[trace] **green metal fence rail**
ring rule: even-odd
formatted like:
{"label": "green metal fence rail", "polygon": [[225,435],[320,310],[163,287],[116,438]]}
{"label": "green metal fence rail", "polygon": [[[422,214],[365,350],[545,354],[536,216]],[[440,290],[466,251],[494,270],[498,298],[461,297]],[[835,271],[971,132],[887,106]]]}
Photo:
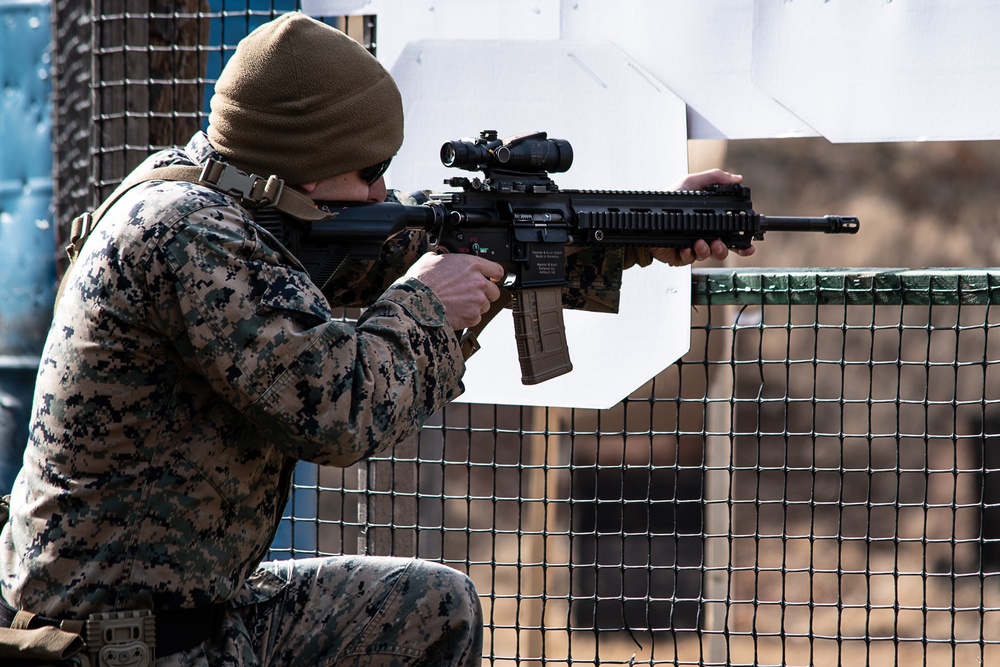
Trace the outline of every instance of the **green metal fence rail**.
{"label": "green metal fence rail", "polygon": [[697,305],[824,304],[846,304],[868,306],[901,304],[984,305],[996,302],[1000,297],[1000,269],[935,268],[931,269],[824,269],[820,270],[784,269],[750,270],[720,269],[698,269],[693,272],[692,289],[692,302]]}

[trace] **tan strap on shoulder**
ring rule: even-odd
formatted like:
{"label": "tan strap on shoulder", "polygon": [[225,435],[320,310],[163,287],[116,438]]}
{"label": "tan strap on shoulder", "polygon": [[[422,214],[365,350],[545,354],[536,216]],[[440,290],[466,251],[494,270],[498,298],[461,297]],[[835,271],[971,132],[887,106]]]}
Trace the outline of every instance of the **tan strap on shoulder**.
{"label": "tan strap on shoulder", "polygon": [[146,172],[134,173],[124,180],[93,213],[87,212],[72,220],[70,239],[66,249],[71,262],[76,259],[85,241],[109,208],[129,190],[142,183],[155,180],[185,181],[220,191],[256,208],[274,208],[303,221],[317,221],[331,218],[332,214],[318,209],[310,198],[294,190],[284,187],[284,181],[273,175],[266,178],[243,172],[233,166],[210,158],[203,168],[195,166],[172,166],[156,168]]}
{"label": "tan strap on shoulder", "polygon": [[303,221],[316,221],[330,219],[332,215],[317,208],[310,198],[290,188],[285,189],[283,180],[273,175],[266,178],[243,172],[235,167],[211,158],[194,182],[220,191],[250,203],[254,208],[274,208]]}
{"label": "tan strap on shoulder", "polygon": [[144,182],[155,180],[183,180],[198,179],[202,170],[196,167],[173,166],[154,169],[147,172],[138,173],[134,172],[120,184],[104,202],[93,212],[86,212],[72,219],[69,242],[65,249],[71,263],[75,261],[84,243],[108,209],[116,203],[127,191]]}
{"label": "tan strap on shoulder", "polygon": [[[285,188],[283,180],[273,175],[266,178],[243,172],[235,167],[210,158],[204,167],[177,165],[157,168],[141,173],[134,172],[119,185],[112,193],[93,213],[86,212],[72,219],[69,242],[64,248],[71,264],[75,262],[86,240],[96,227],[107,210],[130,189],[142,183],[155,180],[186,181],[223,192],[255,208],[274,208],[300,220],[311,222],[329,219],[335,215],[318,209],[310,198],[290,188]],[[65,274],[57,289],[55,304],[59,302],[65,283]]]}

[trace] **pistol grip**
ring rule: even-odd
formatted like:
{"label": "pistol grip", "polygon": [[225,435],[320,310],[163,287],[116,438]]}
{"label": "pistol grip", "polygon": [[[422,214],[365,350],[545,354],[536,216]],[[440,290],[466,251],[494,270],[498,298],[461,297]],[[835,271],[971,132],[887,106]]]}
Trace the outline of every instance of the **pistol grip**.
{"label": "pistol grip", "polygon": [[516,342],[522,375],[522,383],[527,385],[536,384],[571,371],[572,367],[566,340],[562,308],[562,287],[555,286],[512,291],[512,304]]}

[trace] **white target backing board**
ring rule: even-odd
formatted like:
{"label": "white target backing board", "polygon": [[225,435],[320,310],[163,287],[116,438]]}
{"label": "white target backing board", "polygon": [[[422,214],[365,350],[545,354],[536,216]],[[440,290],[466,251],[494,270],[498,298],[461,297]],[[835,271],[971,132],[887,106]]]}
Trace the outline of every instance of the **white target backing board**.
{"label": "white target backing board", "polygon": [[[1000,43],[993,34],[1000,14],[1000,0],[943,3],[937,0],[532,0],[303,0],[303,11],[318,16],[369,14],[378,16],[377,56],[391,70],[403,94],[407,137],[388,174],[389,185],[403,190],[441,189],[443,180],[457,174],[439,164],[440,144],[491,129],[506,137],[539,130],[572,143],[576,159],[569,173],[552,175],[561,188],[663,190],[686,172],[687,140],[824,136],[832,141],[912,141],[940,139],[995,139],[999,137]],[[687,352],[690,316],[690,270],[661,267],[627,272],[620,315],[566,312],[567,335],[575,369],[569,374],[528,388],[520,384],[510,315],[499,318],[483,333],[484,347],[469,363],[464,400],[487,403],[607,408]]]}

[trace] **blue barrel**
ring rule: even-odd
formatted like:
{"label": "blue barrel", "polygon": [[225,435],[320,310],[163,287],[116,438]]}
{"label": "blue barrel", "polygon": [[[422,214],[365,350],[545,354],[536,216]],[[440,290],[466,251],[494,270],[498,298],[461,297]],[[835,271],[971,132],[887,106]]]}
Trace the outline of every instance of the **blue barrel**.
{"label": "blue barrel", "polygon": [[56,278],[54,218],[52,212],[52,173],[50,55],[50,5],[49,1],[0,0],[0,78],[4,84],[0,105],[0,493],[7,493],[20,466],[27,435],[29,412],[39,357],[51,319]]}

